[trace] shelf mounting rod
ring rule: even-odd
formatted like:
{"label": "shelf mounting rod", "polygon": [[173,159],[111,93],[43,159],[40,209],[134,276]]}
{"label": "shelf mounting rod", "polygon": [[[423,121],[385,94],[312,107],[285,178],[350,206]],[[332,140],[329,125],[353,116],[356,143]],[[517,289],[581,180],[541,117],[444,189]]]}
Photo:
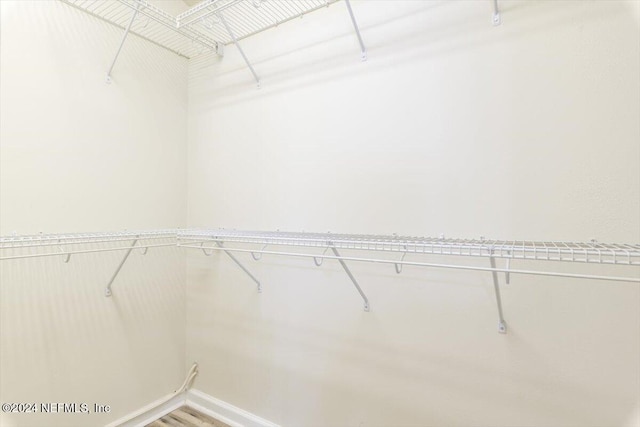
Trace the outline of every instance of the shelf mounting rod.
{"label": "shelf mounting rod", "polygon": [[113,283],[120,271],[123,266],[137,243],[139,238],[138,235],[127,251],[110,280],[105,290],[105,296],[109,298],[112,294],[111,288]]}
{"label": "shelf mounting rod", "polygon": [[346,5],[353,25],[356,33],[361,50],[361,60],[366,62],[367,58],[366,48],[362,39],[358,25],[349,0],[345,0]]}
{"label": "shelf mounting rod", "polygon": [[227,251],[222,242],[216,241],[216,245],[220,248],[239,266],[257,285],[257,290],[260,294],[262,291],[262,287],[260,281],[241,263],[231,252]]}
{"label": "shelf mounting rod", "polygon": [[364,293],[356,280],[344,261],[338,251],[332,243],[330,243],[329,246],[334,254],[337,258],[342,267],[354,285],[364,301],[364,311],[368,312],[370,311],[370,307],[368,299]]}
{"label": "shelf mounting rod", "polygon": [[132,25],[136,18],[139,10],[139,3],[136,3],[136,7],[134,11],[130,21],[124,33],[118,49],[113,60],[109,69],[106,76],[106,83],[109,84],[112,82],[111,74],[119,55],[121,51],[132,26]]}
{"label": "shelf mounting rod", "polygon": [[260,86],[260,80],[257,74],[248,59],[240,45],[235,35],[229,26],[222,13],[223,12],[218,12],[217,15],[220,20],[229,34],[233,42],[237,48],[241,55],[251,72],[253,76],[259,89]]}
{"label": "shelf mounting rod", "polygon": [[507,327],[506,323],[504,319],[501,298],[499,283],[498,278],[498,274],[496,270],[496,264],[495,259],[493,255],[493,249],[490,250],[490,263],[492,270],[492,275],[495,293],[499,317],[498,331],[502,334],[507,334]]}

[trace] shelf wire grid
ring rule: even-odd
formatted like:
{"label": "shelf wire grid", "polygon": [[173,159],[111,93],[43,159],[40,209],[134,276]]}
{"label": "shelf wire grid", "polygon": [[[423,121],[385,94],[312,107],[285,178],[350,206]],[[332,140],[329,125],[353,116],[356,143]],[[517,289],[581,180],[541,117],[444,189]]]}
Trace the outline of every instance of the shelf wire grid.
{"label": "shelf wire grid", "polygon": [[378,235],[355,235],[349,234],[237,231],[223,230],[186,230],[178,236],[181,240],[198,240],[207,239],[215,241],[244,244],[325,248],[332,246],[339,249],[417,254],[504,258],[509,259],[574,262],[623,265],[640,265],[640,244],[560,242],[553,241],[541,242],[532,241],[468,239],[451,239]]}
{"label": "shelf wire grid", "polygon": [[214,50],[218,47],[216,40],[206,33],[195,27],[178,28],[175,17],[168,13],[144,0],[59,0],[93,16],[110,23],[124,30],[129,23],[137,7],[138,13],[131,27],[131,33],[186,58],[190,58],[208,50]]}
{"label": "shelf wire grid", "polygon": [[59,0],[67,4],[114,25],[124,30],[128,25],[134,11],[138,9],[138,15],[133,22],[130,32],[144,39],[186,58],[191,58],[207,51],[218,51],[218,44],[230,44],[234,41],[217,14],[221,13],[238,41],[330,5],[339,0],[205,0],[181,14],[174,16],[157,7],[145,0]]}
{"label": "shelf wire grid", "polygon": [[271,28],[276,27],[286,22],[330,5],[339,0],[206,0],[177,16],[177,23],[180,28],[197,28],[224,45],[233,43],[232,38],[217,15],[222,14],[237,40],[241,40]]}
{"label": "shelf wire grid", "polygon": [[[44,256],[63,255],[67,253],[83,253],[73,249],[78,246],[104,244],[104,251],[119,250],[107,245],[119,242],[141,241],[140,247],[192,245],[196,243],[216,242],[243,245],[248,251],[258,253],[267,246],[282,246],[326,249],[331,247],[347,250],[396,253],[513,259],[517,260],[573,262],[595,264],[640,266],[640,244],[578,242],[466,239],[452,239],[387,235],[370,235],[325,233],[244,231],[220,229],[203,230],[195,229],[163,229],[147,231],[127,231],[100,233],[44,234],[0,237],[0,250],[18,250],[52,247],[53,251],[33,254],[29,256]],[[161,240],[167,240],[172,243],[157,243]],[[90,252],[100,252],[98,247]],[[10,256],[1,259],[15,258]]]}
{"label": "shelf wire grid", "polygon": [[176,246],[177,230],[171,229],[167,230],[139,231],[106,232],[100,233],[50,234],[46,234],[15,236],[0,236],[0,260],[60,256],[65,258],[65,262],[69,261],[71,255],[106,252],[113,252],[129,250],[131,241],[135,241],[136,245],[135,249],[143,250],[145,255],[149,248]]}

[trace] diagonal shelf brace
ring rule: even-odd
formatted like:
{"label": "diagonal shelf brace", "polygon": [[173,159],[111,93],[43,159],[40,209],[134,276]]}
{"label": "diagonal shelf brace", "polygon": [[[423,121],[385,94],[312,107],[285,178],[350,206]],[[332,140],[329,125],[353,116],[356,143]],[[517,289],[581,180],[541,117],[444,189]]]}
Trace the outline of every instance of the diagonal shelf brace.
{"label": "diagonal shelf brace", "polygon": [[346,5],[353,25],[356,33],[361,50],[361,60],[366,62],[367,58],[366,48],[362,39],[358,25],[349,0],[345,0]]}
{"label": "diagonal shelf brace", "polygon": [[256,81],[258,87],[260,87],[260,80],[253,67],[246,56],[237,39],[235,35],[229,26],[222,13],[223,12],[218,12],[217,15],[224,26],[241,55],[251,72],[253,76]]}
{"label": "diagonal shelf brace", "polygon": [[231,252],[226,250],[224,247],[223,243],[216,241],[216,245],[220,248],[239,266],[257,285],[257,289],[260,294],[262,291],[262,287],[260,281],[241,263]]}
{"label": "diagonal shelf brace", "polygon": [[492,270],[492,275],[499,317],[498,331],[502,334],[507,334],[507,326],[504,318],[502,306],[500,290],[497,271],[496,270],[496,264],[495,259],[493,255],[493,248],[490,251],[490,263]]}
{"label": "diagonal shelf brace", "polygon": [[112,294],[111,288],[113,283],[120,271],[126,261],[134,248],[138,241],[139,235],[133,242],[130,247],[127,251],[110,280],[105,290],[105,296],[109,298]]}
{"label": "diagonal shelf brace", "polygon": [[330,243],[329,246],[332,251],[337,258],[342,267],[354,285],[364,301],[364,311],[368,312],[370,311],[370,307],[368,299],[362,290],[354,277],[334,245]]}
{"label": "diagonal shelf brace", "polygon": [[121,42],[113,60],[109,69],[106,76],[106,83],[110,84],[112,80],[111,75],[112,72],[119,55],[122,49],[126,39],[131,29],[132,25],[136,18],[139,10],[139,4],[136,4],[136,7],[134,11],[130,21],[123,35]]}

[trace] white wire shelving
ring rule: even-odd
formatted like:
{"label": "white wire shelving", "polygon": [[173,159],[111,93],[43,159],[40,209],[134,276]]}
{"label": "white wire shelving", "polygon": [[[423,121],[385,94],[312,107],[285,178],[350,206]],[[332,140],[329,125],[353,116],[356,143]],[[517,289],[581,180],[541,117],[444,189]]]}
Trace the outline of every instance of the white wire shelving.
{"label": "white wire shelving", "polygon": [[[223,57],[225,45],[234,44],[237,48],[259,87],[260,79],[240,44],[241,40],[278,26],[288,21],[329,6],[339,0],[204,0],[175,17],[146,0],[59,0],[65,3],[125,30],[122,39],[106,76],[107,83],[111,83],[111,74],[127,37],[131,33],[189,59],[206,51],[212,51]],[[367,52],[350,0],[343,0],[359,43],[361,60],[367,60]],[[491,0],[493,7],[492,21],[494,26],[502,24],[497,0]]]}
{"label": "white wire shelving", "polygon": [[226,45],[235,42],[220,19],[222,13],[237,41],[239,41],[268,29],[273,28],[293,19],[301,17],[316,10],[327,7],[339,0],[298,0],[294,1],[278,0],[205,0],[190,9],[180,14],[176,18],[179,28],[198,28],[206,32],[219,42]]}
{"label": "white wire shelving", "polygon": [[145,256],[150,248],[171,247],[176,247],[177,230],[171,229],[169,230],[134,231],[64,234],[45,234],[16,236],[0,236],[0,261],[5,260],[45,257],[62,257],[65,263],[69,263],[73,255],[93,253],[126,251],[124,256],[105,288],[105,296],[112,296],[112,285],[129,256],[134,249],[140,249]]}
{"label": "white wire shelving", "polygon": [[[259,78],[241,47],[238,41],[330,5],[339,0],[205,0],[185,12],[175,16],[145,0],[59,0],[64,3],[114,25],[124,30],[123,36],[106,76],[107,83],[111,83],[111,74],[128,35],[133,34],[188,59],[208,51],[223,55],[223,46],[232,43],[236,45],[259,86]],[[363,57],[365,59],[365,49],[349,1],[345,1],[360,43]]]}
{"label": "white wire shelving", "polygon": [[325,248],[329,245],[342,249],[385,252],[484,257],[530,260],[582,262],[587,263],[633,265],[640,265],[640,244],[611,244],[599,243],[515,241],[476,239],[454,239],[373,235],[363,235],[319,233],[268,232],[223,230],[184,230],[179,237],[183,240],[196,240],[209,239],[218,241],[275,246],[295,246]]}
{"label": "white wire shelving", "polygon": [[102,20],[106,21],[124,30],[131,24],[129,32],[155,44],[165,48],[183,57],[190,58],[207,50],[217,50],[218,42],[205,31],[201,31],[196,27],[189,27],[177,28],[176,17],[144,0],[59,0],[65,3]]}
{"label": "white wire shelving", "polygon": [[[216,251],[225,253],[257,284],[258,292],[262,291],[262,284],[234,254],[249,254],[253,260],[260,261],[264,255],[312,258],[315,266],[321,266],[325,260],[337,260],[363,299],[365,312],[370,310],[369,299],[348,267],[346,262],[361,262],[394,265],[396,273],[401,273],[403,265],[413,266],[480,271],[492,274],[499,320],[498,331],[505,334],[507,329],[503,314],[498,273],[505,274],[505,282],[509,284],[511,274],[546,276],[620,282],[640,283],[640,255],[640,244],[619,243],[538,241],[518,241],[475,239],[454,239],[376,235],[317,233],[242,231],[221,229],[202,230],[194,229],[168,229],[147,231],[128,231],[108,233],[59,234],[0,237],[0,261],[42,257],[60,257],[68,264],[72,255],[101,252],[124,251],[124,256],[107,285],[105,295],[110,297],[112,284],[132,251],[139,250],[145,255],[150,248],[175,247],[201,251],[209,257]],[[597,264],[612,267],[624,267],[617,276],[584,273],[578,264]],[[463,260],[471,258],[484,258],[490,262],[486,268]],[[575,265],[575,268],[558,270],[547,266],[559,264]],[[437,260],[441,257],[460,259],[459,263],[442,263]],[[425,261],[405,260],[408,254],[426,257]],[[512,268],[511,261],[518,261],[519,268]],[[504,261],[504,267],[497,267],[496,260]]]}

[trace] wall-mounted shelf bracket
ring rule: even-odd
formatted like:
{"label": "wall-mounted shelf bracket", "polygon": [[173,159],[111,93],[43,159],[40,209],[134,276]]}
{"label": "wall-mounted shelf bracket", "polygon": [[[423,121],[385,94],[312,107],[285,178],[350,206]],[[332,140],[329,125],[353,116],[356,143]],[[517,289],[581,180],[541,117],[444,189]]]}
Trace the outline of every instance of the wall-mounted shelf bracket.
{"label": "wall-mounted shelf bracket", "polygon": [[345,0],[346,5],[353,25],[356,33],[361,50],[361,60],[366,62],[367,58],[366,49],[362,38],[360,32],[358,25],[349,0]]}
{"label": "wall-mounted shelf bracket", "polygon": [[496,300],[498,311],[499,318],[498,329],[499,333],[503,334],[507,334],[507,326],[503,314],[498,276],[496,269],[496,264],[495,259],[493,255],[494,252],[492,248],[490,251],[490,263],[492,270],[492,275]]}
{"label": "wall-mounted shelf bracket", "polygon": [[351,272],[342,258],[338,251],[333,244],[330,243],[329,246],[332,251],[338,260],[344,270],[354,285],[364,301],[364,311],[368,312],[370,311],[370,307],[368,299],[364,293]]}
{"label": "wall-mounted shelf bracket", "polygon": [[494,26],[497,26],[501,24],[501,18],[499,9],[498,4],[498,0],[493,0],[494,7],[494,11],[492,17],[492,22]]}
{"label": "wall-mounted shelf bracket", "polygon": [[239,266],[257,285],[257,290],[260,294],[262,291],[262,287],[260,281],[241,263],[231,252],[226,250],[224,247],[223,243],[222,243],[218,241],[217,240],[216,245],[220,248]]}
{"label": "wall-mounted shelf bracket", "polygon": [[237,39],[235,35],[225,19],[221,11],[216,14],[224,26],[227,32],[230,36],[233,42],[237,48],[241,55],[251,72],[259,89],[260,86],[260,80],[258,76],[253,67],[246,56]]}
{"label": "wall-mounted shelf bracket", "polygon": [[125,254],[110,280],[105,290],[105,296],[109,298],[112,294],[111,288],[114,281],[134,248],[138,241],[137,237],[133,242],[130,247]]}
{"label": "wall-mounted shelf bracket", "polygon": [[123,35],[121,42],[113,60],[109,69],[106,76],[106,83],[109,84],[112,82],[111,74],[120,53],[122,49],[126,39],[131,29],[131,27],[137,16],[139,9],[139,4],[136,4],[136,7],[134,11],[130,21]]}

